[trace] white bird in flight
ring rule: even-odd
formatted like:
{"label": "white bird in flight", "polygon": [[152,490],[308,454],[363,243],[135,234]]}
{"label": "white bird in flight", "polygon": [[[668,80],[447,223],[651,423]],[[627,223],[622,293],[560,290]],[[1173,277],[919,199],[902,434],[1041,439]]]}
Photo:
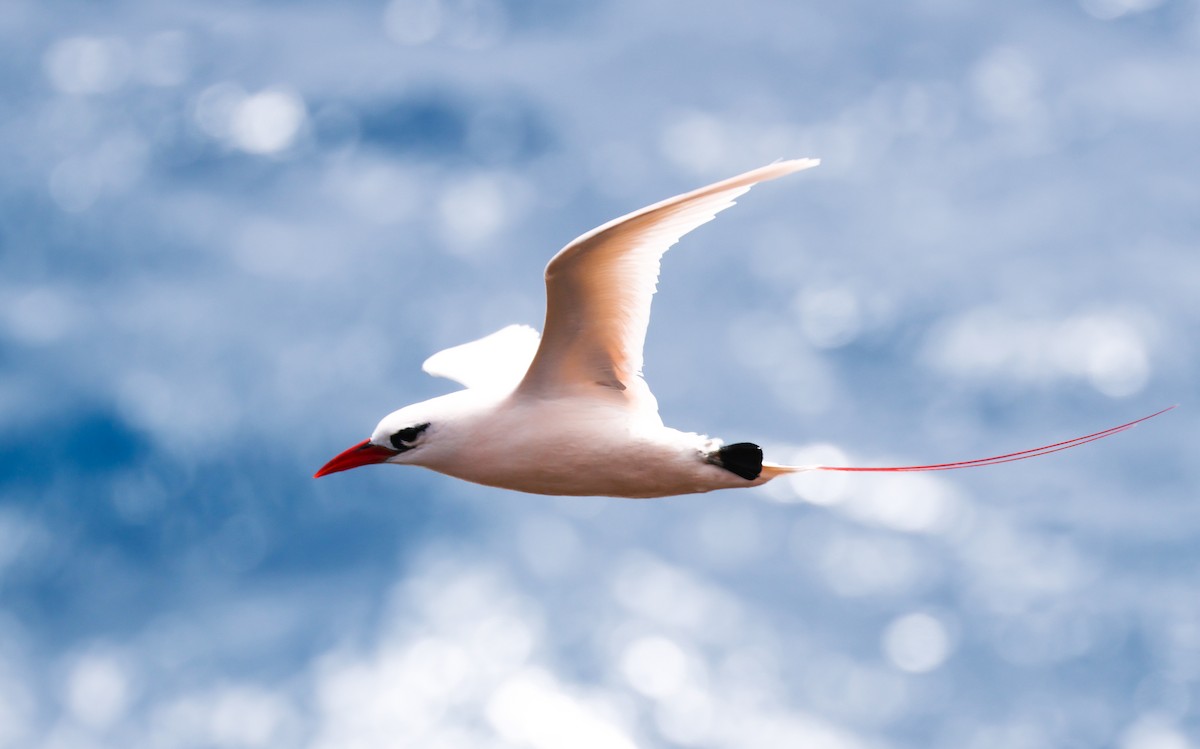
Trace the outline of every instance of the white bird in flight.
{"label": "white bird in flight", "polygon": [[422,365],[425,372],[457,381],[466,388],[402,408],[383,418],[369,438],[334,457],[315,474],[315,478],[371,463],[416,465],[479,484],[537,494],[650,498],[760,485],[782,475],[807,471],[928,471],[971,467],[1020,460],[1069,448],[1128,429],[1154,415],[1093,434],[1029,450],[974,460],[917,466],[886,467],[790,466],[764,462],[761,447],[751,443],[724,444],[721,440],[668,428],[661,420],[656,402],[642,376],[643,348],[662,255],[684,235],[709,221],[758,183],[819,165],[818,159],[794,159],[771,164],[630,213],[583,234],[557,253],[546,267],[547,308],[543,336],[527,326],[512,325],[486,337],[435,354]]}

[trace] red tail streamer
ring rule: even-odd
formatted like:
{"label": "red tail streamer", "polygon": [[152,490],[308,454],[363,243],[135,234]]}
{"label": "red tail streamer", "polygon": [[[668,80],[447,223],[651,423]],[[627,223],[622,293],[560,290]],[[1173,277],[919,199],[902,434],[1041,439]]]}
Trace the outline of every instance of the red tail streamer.
{"label": "red tail streamer", "polygon": [[818,466],[816,470],[851,472],[908,472],[953,470],[962,468],[979,467],[1023,460],[1077,447],[1130,429],[1141,423],[1167,412],[1177,407],[1173,405],[1157,412],[1130,422],[1091,434],[1060,442],[1027,450],[979,459],[928,465],[889,467],[858,467]]}

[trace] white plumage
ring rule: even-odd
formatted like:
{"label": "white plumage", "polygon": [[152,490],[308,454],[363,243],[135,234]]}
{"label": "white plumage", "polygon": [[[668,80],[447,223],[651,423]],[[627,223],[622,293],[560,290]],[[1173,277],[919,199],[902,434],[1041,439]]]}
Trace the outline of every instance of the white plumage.
{"label": "white plumage", "polygon": [[555,255],[546,268],[547,308],[543,336],[527,326],[512,325],[481,339],[439,352],[423,363],[425,372],[459,381],[466,389],[396,410],[381,421],[370,438],[336,456],[317,473],[317,477],[371,463],[414,464],[480,484],[539,494],[656,497],[760,485],[782,474],[810,470],[896,471],[943,470],[1007,462],[1065,449],[1128,429],[1143,419],[1080,438],[1017,453],[954,463],[884,468],[800,467],[764,463],[760,448],[747,442],[728,446],[700,434],[681,432],[662,425],[655,400],[641,374],[645,338],[662,255],[687,233],[709,221],[756,184],[818,165],[817,159],[795,159],[772,164],[635,211],[580,236]]}
{"label": "white plumage", "polygon": [[547,308],[543,336],[525,326],[510,326],[484,338],[439,352],[424,362],[424,371],[462,383],[466,389],[403,408],[382,419],[370,439],[340,454],[318,472],[318,476],[376,462],[418,465],[477,483],[540,494],[654,497],[760,484],[779,474],[780,468],[762,467],[758,448],[747,444],[737,455],[751,463],[739,473],[722,466],[735,458],[730,451],[723,461],[720,441],[664,427],[655,400],[642,377],[643,348],[662,255],[685,234],[709,221],[757,183],[818,165],[814,158],[779,162],[635,211],[580,236],[555,255],[546,268]]}

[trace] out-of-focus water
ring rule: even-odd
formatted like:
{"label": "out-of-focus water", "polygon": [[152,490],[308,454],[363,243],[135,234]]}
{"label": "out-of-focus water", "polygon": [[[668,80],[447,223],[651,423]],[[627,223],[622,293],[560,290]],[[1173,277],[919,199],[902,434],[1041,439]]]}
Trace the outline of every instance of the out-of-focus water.
{"label": "out-of-focus water", "polygon": [[[460,0],[157,3],[6,0],[0,23],[0,748],[153,747],[359,748],[891,747],[1180,749],[1200,746],[1200,551],[1196,395],[1200,301],[1200,10],[1195,0],[1082,0],[1072,3],[741,3],[724,8],[621,0],[587,5]],[[543,263],[573,236],[626,211],[780,157],[821,156],[821,168],[761,187],[667,255],[646,350],[646,373],[669,425],[768,445],[769,457],[877,464],[957,460],[1017,450],[1098,430],[1179,402],[1185,407],[1114,439],[1026,463],[939,475],[804,476],[759,490],[653,501],[532,497],[472,486],[416,469],[369,468],[313,482],[311,473],[394,408],[453,388],[419,372],[425,356],[515,322],[541,324]]]}

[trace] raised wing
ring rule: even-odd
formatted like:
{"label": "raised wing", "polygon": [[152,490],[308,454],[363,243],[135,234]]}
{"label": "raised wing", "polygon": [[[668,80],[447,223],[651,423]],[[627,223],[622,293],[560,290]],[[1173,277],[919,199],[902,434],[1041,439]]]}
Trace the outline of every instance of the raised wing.
{"label": "raised wing", "polygon": [[529,367],[539,344],[539,335],[533,328],[523,325],[509,325],[501,330],[479,339],[444,350],[429,357],[422,365],[422,369],[430,375],[452,379],[469,388],[480,389],[511,389],[517,385]]}
{"label": "raised wing", "polygon": [[635,211],[584,234],[562,249],[546,266],[547,312],[541,344],[517,392],[546,397],[583,388],[602,388],[650,397],[640,376],[643,363],[643,346],[662,255],[685,234],[709,221],[757,183],[818,165],[818,159],[798,159],[778,162]]}

